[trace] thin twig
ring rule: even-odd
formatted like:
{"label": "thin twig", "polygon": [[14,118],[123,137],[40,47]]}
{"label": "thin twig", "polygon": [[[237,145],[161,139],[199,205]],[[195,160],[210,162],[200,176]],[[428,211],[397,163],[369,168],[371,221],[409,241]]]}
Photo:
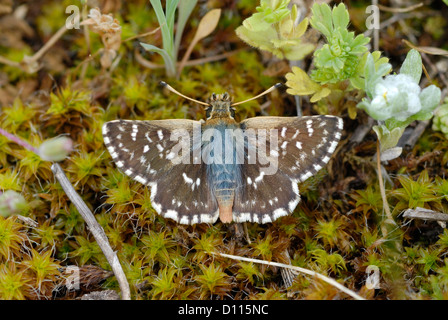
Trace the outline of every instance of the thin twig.
{"label": "thin twig", "polygon": [[[388,204],[384,186],[383,181],[381,165],[380,155],[380,142],[381,141],[377,140],[377,161],[378,179],[379,181],[380,191],[383,203],[384,210],[386,214],[386,218],[387,218],[384,222],[384,223],[395,224],[395,221],[394,221]],[[386,237],[387,233],[386,228],[382,226],[383,236],[384,237]]]}
{"label": "thin twig", "polygon": [[59,29],[44,45],[44,46],[35,53],[27,62],[27,63],[32,64],[30,63],[36,62],[58,41],[67,30],[67,29],[64,23],[64,26]]}
{"label": "thin twig", "polygon": [[418,207],[414,209],[408,209],[403,213],[403,217],[408,218],[415,218],[425,220],[437,221],[441,221],[448,222],[448,214],[442,213],[435,211],[419,207]]}
{"label": "thin twig", "polygon": [[111,266],[120,287],[123,300],[131,300],[130,292],[130,288],[124,272],[121,266],[116,253],[113,250],[103,229],[95,218],[93,214],[75,190],[66,176],[61,167],[58,163],[54,163],[51,167],[51,169],[67,195],[79,212],[87,224],[94,237],[105,256]]}
{"label": "thin twig", "polygon": [[[236,49],[238,50],[231,51],[221,54],[213,56],[203,58],[199,59],[190,60],[185,63],[185,66],[191,66],[222,60],[228,58],[228,57],[237,53],[244,50],[245,49]],[[157,64],[150,61],[149,61],[142,56],[138,50],[136,50],[135,53],[136,60],[143,66],[150,69],[158,69],[165,68],[165,66],[161,64]],[[175,65],[179,66],[179,62]]]}
{"label": "thin twig", "polygon": [[151,31],[145,33],[132,36],[122,41],[123,42],[125,42],[139,38],[154,34],[155,33],[161,29],[161,26],[159,26],[159,27]]}
{"label": "thin twig", "polygon": [[39,155],[39,150],[31,145],[27,142],[16,136],[0,128],[0,134],[1,134],[17,144],[32,152],[33,152],[38,155]]}
{"label": "thin twig", "polygon": [[15,61],[13,61],[2,56],[0,56],[0,63],[3,64],[14,67],[16,67],[20,68],[20,63]]}
{"label": "thin twig", "polygon": [[395,8],[389,7],[379,4],[377,5],[380,10],[383,11],[395,13],[404,13],[412,11],[424,5],[423,3],[419,3],[408,7],[402,8]]}
{"label": "thin twig", "polygon": [[316,277],[322,280],[335,287],[357,300],[366,300],[356,293],[342,285],[335,280],[331,278],[311,270],[295,266],[285,264],[281,263],[267,261],[263,260],[248,258],[227,254],[216,252],[210,252],[211,254],[242,261],[257,263],[267,265],[290,269],[301,273]]}

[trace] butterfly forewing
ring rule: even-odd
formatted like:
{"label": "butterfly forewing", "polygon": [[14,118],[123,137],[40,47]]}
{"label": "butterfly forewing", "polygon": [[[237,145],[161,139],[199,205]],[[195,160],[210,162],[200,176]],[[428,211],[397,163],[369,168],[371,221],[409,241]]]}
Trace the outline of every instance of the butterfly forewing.
{"label": "butterfly forewing", "polygon": [[[196,164],[193,158],[195,154],[192,150],[195,144],[192,138],[194,129],[201,126],[200,122],[189,120],[167,120],[145,121],[118,120],[105,123],[103,127],[103,135],[105,144],[115,163],[125,174],[143,184],[151,187],[151,199],[154,209],[164,217],[171,218],[180,223],[189,224],[205,222],[213,224],[218,218],[216,201],[210,193],[206,176],[206,168],[200,164]],[[187,152],[179,151],[179,146],[188,148]]]}
{"label": "butterfly forewing", "polygon": [[[239,222],[248,221],[262,223],[271,222],[278,218],[292,212],[300,200],[299,192],[297,183],[304,181],[313,175],[327,164],[340,139],[343,125],[341,118],[330,116],[312,116],[299,118],[287,117],[259,117],[247,119],[240,124],[243,130],[262,130],[267,129],[274,132],[275,136],[266,134],[266,146],[260,144],[260,140],[250,141],[246,149],[246,160],[242,168],[242,174],[241,185],[237,194],[233,212],[234,220]],[[266,147],[266,159],[258,159],[258,162],[271,163],[277,158],[277,170],[272,175],[272,169],[265,166],[251,164],[247,158],[249,148],[255,148],[249,144],[256,144],[255,149]],[[271,141],[272,137],[275,137],[275,141]]]}

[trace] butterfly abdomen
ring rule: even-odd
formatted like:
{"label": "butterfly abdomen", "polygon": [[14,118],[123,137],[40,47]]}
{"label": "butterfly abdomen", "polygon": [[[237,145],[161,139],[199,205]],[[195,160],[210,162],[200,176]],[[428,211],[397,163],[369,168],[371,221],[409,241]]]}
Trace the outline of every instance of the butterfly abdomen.
{"label": "butterfly abdomen", "polygon": [[232,211],[235,195],[235,190],[241,183],[241,166],[236,162],[237,153],[236,146],[234,142],[234,138],[230,131],[235,130],[236,126],[222,122],[211,127],[205,126],[204,130],[212,129],[213,137],[207,138],[208,143],[204,145],[206,151],[207,149],[206,158],[208,155],[214,159],[208,159],[207,172],[207,179],[218,204],[219,210],[220,220],[225,223],[230,223],[233,218]]}

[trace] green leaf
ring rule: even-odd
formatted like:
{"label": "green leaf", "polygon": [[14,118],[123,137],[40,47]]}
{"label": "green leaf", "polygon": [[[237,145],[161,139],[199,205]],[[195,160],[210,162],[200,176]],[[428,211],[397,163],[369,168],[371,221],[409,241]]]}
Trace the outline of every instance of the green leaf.
{"label": "green leaf", "polygon": [[365,90],[369,98],[373,98],[375,87],[382,79],[382,77],[389,73],[392,67],[389,63],[384,63],[377,66],[376,65],[373,55],[369,53],[365,65],[365,79],[366,83],[365,86]]}
{"label": "green leaf", "polygon": [[312,16],[310,20],[311,26],[322,33],[327,39],[331,37],[333,29],[332,14],[330,7],[326,4],[321,4],[315,3],[312,8]]}
{"label": "green leaf", "polygon": [[411,49],[408,53],[405,60],[402,65],[401,69],[400,70],[400,74],[404,74],[410,76],[417,84],[421,81],[420,80],[422,73],[422,60],[420,54],[417,50],[413,49]]}
{"label": "green leaf", "polygon": [[441,97],[441,90],[437,87],[434,85],[430,85],[421,91],[420,96],[419,96],[422,107],[422,111],[431,112],[439,105]]}
{"label": "green leaf", "polygon": [[348,11],[343,3],[340,3],[338,6],[333,8],[332,13],[332,17],[333,21],[334,29],[338,28],[345,29],[347,28],[349,21],[349,15]]}
{"label": "green leaf", "polygon": [[[176,30],[174,50],[175,50],[175,55],[177,56],[180,45],[180,43],[185,26],[188,19],[197,3],[198,0],[184,0],[179,2],[178,13],[177,27]],[[174,59],[177,61],[177,58]]]}
{"label": "green leaf", "polygon": [[270,40],[277,37],[277,33],[271,26],[267,29],[262,32],[255,32],[250,30],[243,25],[237,28],[236,31],[237,36],[248,44],[261,50],[265,50],[271,52],[273,51],[273,46]]}
{"label": "green leaf", "polygon": [[390,130],[384,125],[377,125],[372,128],[376,133],[380,141],[381,151],[382,152],[389,149],[394,148],[397,144],[404,131],[405,127],[397,127],[391,130]]}
{"label": "green leaf", "polygon": [[166,50],[159,48],[153,45],[140,42],[140,46],[141,44],[145,50],[155,52],[161,55],[163,58],[166,66],[167,72],[168,74],[168,70],[172,70],[173,71],[172,75],[174,76],[175,72],[175,67],[172,58],[168,53]]}

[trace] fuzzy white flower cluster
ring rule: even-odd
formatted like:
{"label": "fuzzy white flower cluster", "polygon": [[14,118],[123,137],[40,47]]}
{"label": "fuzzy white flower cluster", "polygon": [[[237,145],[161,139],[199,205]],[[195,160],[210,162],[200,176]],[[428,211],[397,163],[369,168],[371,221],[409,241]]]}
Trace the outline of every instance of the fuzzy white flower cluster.
{"label": "fuzzy white flower cluster", "polygon": [[414,82],[411,77],[403,74],[396,75],[390,75],[380,82],[376,84],[374,92],[374,97],[370,104],[368,113],[377,120],[386,120],[392,117],[396,118],[399,121],[403,121],[422,110],[422,105],[419,97],[421,90],[418,84]]}
{"label": "fuzzy white flower cluster", "polygon": [[426,120],[432,117],[432,113],[439,103],[441,94],[440,89],[433,85],[428,86],[422,90],[419,85],[422,69],[421,57],[417,51],[411,50],[408,55],[400,70],[400,74],[388,75],[383,78],[384,73],[390,66],[389,64],[381,65],[377,71],[373,58],[369,56],[366,65],[366,93],[369,99],[363,99],[357,106],[365,111],[373,118],[379,121],[394,122],[393,126],[388,125],[389,130],[393,129],[396,125],[405,127],[414,120]]}
{"label": "fuzzy white flower cluster", "polygon": [[365,98],[356,106],[364,110],[374,119],[378,121],[378,125],[374,126],[373,129],[376,133],[380,142],[381,160],[390,160],[396,158],[401,154],[402,148],[396,146],[405,129],[410,123],[416,120],[429,120],[433,115],[433,110],[439,105],[441,94],[441,90],[434,85],[430,85],[422,90],[419,85],[422,72],[422,63],[420,54],[412,48],[407,55],[400,70],[400,74],[390,75],[384,77],[384,75],[390,72],[391,65],[387,64],[376,65],[372,55],[368,55],[365,67],[365,85],[367,98]]}

